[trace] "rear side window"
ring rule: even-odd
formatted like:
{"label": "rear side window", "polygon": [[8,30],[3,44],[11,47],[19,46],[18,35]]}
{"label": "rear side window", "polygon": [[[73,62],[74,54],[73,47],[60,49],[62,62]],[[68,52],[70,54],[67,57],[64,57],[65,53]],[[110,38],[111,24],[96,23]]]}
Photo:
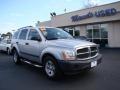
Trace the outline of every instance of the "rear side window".
{"label": "rear side window", "polygon": [[20,31],[19,30],[15,32],[13,36],[13,39],[17,39],[18,35]]}
{"label": "rear side window", "polygon": [[23,29],[20,34],[19,37],[19,39],[25,40],[26,38],[26,37],[28,30],[27,29]]}

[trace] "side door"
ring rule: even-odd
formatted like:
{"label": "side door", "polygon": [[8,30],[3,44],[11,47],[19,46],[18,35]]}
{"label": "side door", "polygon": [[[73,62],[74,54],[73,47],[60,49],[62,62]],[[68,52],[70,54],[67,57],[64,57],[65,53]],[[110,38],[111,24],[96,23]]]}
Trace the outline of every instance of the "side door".
{"label": "side door", "polygon": [[42,48],[41,49],[42,43],[41,38],[39,32],[38,31],[34,29],[30,29],[27,40],[26,39],[25,45],[26,43],[25,50],[26,55],[29,55],[26,57],[30,60],[37,62],[39,62],[39,60],[40,52]]}
{"label": "side door", "polygon": [[26,58],[26,53],[25,55],[26,51],[26,38],[28,33],[28,29],[22,29],[19,35],[17,43],[19,50],[20,53],[22,57]]}

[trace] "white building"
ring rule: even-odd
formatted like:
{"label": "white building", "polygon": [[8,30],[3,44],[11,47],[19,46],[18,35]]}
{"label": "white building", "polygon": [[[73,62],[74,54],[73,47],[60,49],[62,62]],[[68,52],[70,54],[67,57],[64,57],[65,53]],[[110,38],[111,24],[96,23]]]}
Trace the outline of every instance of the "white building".
{"label": "white building", "polygon": [[120,47],[120,1],[118,2],[112,3],[104,5],[92,7],[90,8],[79,10],[67,13],[59,15],[53,16],[50,21],[41,22],[36,26],[47,26],[58,27],[63,28],[63,29],[68,31],[74,36],[78,35],[82,36],[86,36],[90,41],[97,43],[105,43],[110,47]]}

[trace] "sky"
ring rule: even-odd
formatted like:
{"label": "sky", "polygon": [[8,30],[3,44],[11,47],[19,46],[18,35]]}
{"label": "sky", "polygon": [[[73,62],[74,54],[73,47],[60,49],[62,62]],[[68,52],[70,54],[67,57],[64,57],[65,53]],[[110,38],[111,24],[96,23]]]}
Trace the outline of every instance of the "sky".
{"label": "sky", "polygon": [[56,12],[57,15],[62,14],[64,13],[64,9],[66,8],[66,12],[69,12],[77,10],[84,8],[88,1],[90,1],[90,3],[100,5],[115,2],[120,0],[0,0],[0,33],[3,34],[1,33],[13,32],[13,30],[17,30],[19,28],[26,26],[31,26],[29,25],[35,26],[35,23],[38,21],[42,22],[45,21],[50,20],[50,12]]}

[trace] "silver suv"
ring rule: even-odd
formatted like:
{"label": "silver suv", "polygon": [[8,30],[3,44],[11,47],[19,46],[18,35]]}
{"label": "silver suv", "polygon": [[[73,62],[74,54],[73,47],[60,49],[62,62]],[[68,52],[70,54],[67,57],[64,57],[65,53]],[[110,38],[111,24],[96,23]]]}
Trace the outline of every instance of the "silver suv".
{"label": "silver suv", "polygon": [[55,78],[61,74],[62,73],[72,73],[79,72],[84,69],[90,69],[98,65],[101,61],[101,54],[99,54],[98,46],[95,44],[87,41],[74,39],[72,36],[63,30],[58,28],[48,27],[38,27],[26,26],[28,27],[24,27],[17,30],[13,36],[12,41],[12,45],[13,59],[16,64],[18,64],[22,61],[31,64],[35,66],[43,67],[43,71],[44,70],[46,75],[50,78]]}

